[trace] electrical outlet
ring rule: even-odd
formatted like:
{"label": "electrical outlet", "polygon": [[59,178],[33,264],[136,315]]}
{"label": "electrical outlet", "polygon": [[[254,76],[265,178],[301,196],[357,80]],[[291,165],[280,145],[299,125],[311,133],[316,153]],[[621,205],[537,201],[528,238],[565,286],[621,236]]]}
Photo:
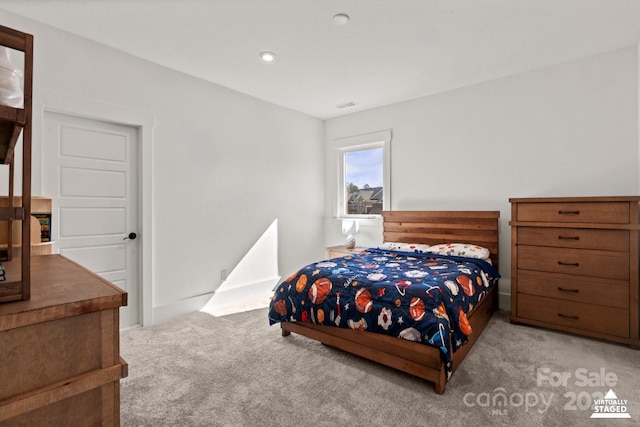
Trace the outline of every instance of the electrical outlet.
{"label": "electrical outlet", "polygon": [[225,280],[227,279],[228,274],[227,269],[222,269],[220,272],[220,280],[224,281]]}

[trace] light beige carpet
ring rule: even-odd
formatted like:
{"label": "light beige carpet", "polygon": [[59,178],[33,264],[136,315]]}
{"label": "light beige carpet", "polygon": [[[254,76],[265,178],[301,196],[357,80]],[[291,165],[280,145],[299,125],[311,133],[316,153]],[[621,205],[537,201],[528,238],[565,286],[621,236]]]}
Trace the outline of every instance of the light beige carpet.
{"label": "light beige carpet", "polygon": [[[431,384],[296,335],[282,337],[278,326],[268,326],[266,308],[219,318],[203,313],[194,313],[155,326],[126,331],[121,334],[121,353],[129,364],[129,376],[121,382],[122,426],[419,426],[440,425],[468,427],[485,426],[623,426],[640,425],[640,352],[623,346],[531,327],[510,324],[505,312],[496,313],[473,349],[449,382],[444,396],[435,394]],[[592,419],[594,399],[605,395],[611,389],[625,404],[629,419]]]}

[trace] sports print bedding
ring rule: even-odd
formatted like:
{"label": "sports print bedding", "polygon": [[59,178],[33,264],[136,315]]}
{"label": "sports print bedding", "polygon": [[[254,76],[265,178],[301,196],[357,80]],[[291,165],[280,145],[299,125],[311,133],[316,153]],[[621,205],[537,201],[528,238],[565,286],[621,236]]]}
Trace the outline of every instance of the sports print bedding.
{"label": "sports print bedding", "polygon": [[501,276],[486,260],[453,255],[401,251],[376,248],[369,248],[361,253],[323,261],[307,265],[283,281],[275,288],[268,314],[270,324],[288,321],[295,322],[309,322],[321,325],[364,330],[398,337],[436,347],[440,350],[441,359],[444,363],[448,380],[452,371],[452,353],[465,343],[472,332],[467,316]]}

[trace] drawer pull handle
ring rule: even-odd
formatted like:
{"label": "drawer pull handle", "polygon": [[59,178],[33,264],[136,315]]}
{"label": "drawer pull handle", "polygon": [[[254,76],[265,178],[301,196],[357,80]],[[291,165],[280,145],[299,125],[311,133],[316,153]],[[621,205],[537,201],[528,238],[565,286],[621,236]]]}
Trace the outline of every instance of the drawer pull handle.
{"label": "drawer pull handle", "polygon": [[564,292],[577,293],[575,294],[579,293],[579,289],[566,289],[561,287],[557,287],[558,291]]}
{"label": "drawer pull handle", "polygon": [[561,240],[576,240],[576,241],[580,240],[580,237],[578,236],[559,236],[557,237]]}
{"label": "drawer pull handle", "polygon": [[566,211],[560,210],[559,209],[558,214],[563,215],[579,215],[580,213],[580,211],[579,210],[573,211]]}
{"label": "drawer pull handle", "polygon": [[578,262],[574,263],[570,263],[559,261],[558,260],[558,265],[564,266],[568,266],[579,267],[579,263]]}
{"label": "drawer pull handle", "polygon": [[561,313],[558,313],[558,317],[564,318],[567,319],[575,320],[579,320],[579,317],[577,316],[566,315]]}

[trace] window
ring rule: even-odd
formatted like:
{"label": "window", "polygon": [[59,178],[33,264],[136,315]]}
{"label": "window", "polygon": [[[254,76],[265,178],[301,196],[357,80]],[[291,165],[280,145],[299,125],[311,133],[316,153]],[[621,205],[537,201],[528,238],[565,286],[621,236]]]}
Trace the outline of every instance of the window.
{"label": "window", "polygon": [[373,217],[381,215],[382,211],[390,208],[390,187],[389,170],[390,158],[389,147],[391,136],[391,131],[385,131],[360,136],[341,139],[338,150],[339,164],[338,195],[339,193],[338,217],[354,216],[361,217]]}

